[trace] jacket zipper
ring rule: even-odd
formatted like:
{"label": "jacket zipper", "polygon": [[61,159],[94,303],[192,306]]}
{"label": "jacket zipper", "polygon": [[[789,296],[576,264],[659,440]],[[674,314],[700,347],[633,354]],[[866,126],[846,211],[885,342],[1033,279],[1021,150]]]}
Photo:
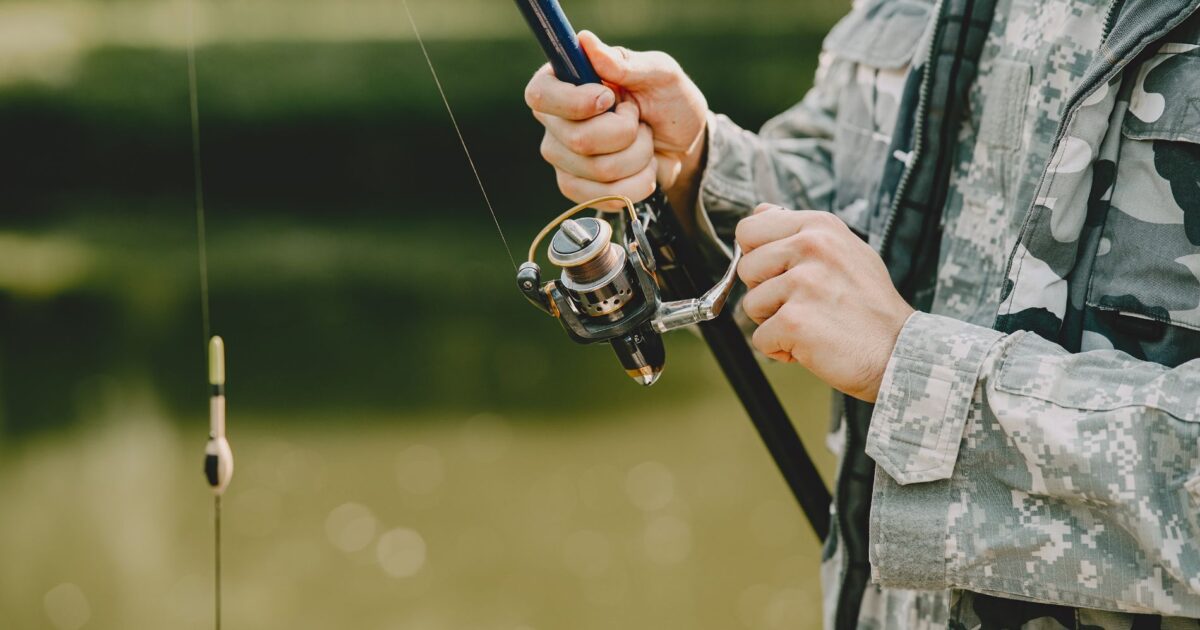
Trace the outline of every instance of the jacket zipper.
{"label": "jacket zipper", "polygon": [[[896,190],[882,235],[880,247],[880,255],[885,257],[891,245],[900,203],[906,194],[918,160],[922,157],[924,137],[924,122],[932,79],[932,74],[929,67],[939,32],[942,27],[942,12],[946,0],[938,0],[935,6],[935,13],[938,17],[938,23],[925,52],[925,73],[922,80],[913,132],[912,150],[908,157],[906,166]],[[1114,0],[1107,13],[1104,22],[1102,41],[1107,39],[1113,27],[1125,0]],[[1054,143],[1056,148],[1065,132],[1065,125],[1060,128]]]}
{"label": "jacket zipper", "polygon": [[1124,4],[1126,0],[1114,0],[1109,8],[1105,18],[1101,41],[1103,42],[1107,40],[1115,24],[1115,20]]}
{"label": "jacket zipper", "polygon": [[932,80],[932,58],[941,31],[943,27],[945,0],[937,0],[935,11],[937,22],[926,49],[924,59],[925,64],[914,123],[912,149],[907,158],[907,162],[894,196],[884,229],[879,251],[881,256],[885,258],[892,239],[900,203],[906,193],[917,164],[923,153],[925,115],[928,109]]}

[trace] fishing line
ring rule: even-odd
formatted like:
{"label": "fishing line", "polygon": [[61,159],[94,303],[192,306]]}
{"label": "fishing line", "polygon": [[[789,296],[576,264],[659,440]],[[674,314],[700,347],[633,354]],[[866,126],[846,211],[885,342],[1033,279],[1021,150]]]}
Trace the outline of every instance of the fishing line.
{"label": "fishing line", "polygon": [[402,4],[418,44],[421,50],[439,93],[470,166],[480,191],[487,206],[513,267],[517,268],[516,260],[502,229],[496,212],[488,194],[479,172],[445,92],[443,87],[408,4],[407,0],[402,0]]}
{"label": "fishing line", "polygon": [[[203,191],[203,176],[201,155],[196,52],[195,15],[195,0],[188,0],[187,5],[188,36],[187,41],[187,65],[194,195],[198,261],[204,347],[207,349],[211,335],[210,296],[209,298],[206,216]],[[214,496],[213,515],[214,547],[214,629],[221,630],[221,576],[221,495],[217,492]]]}
{"label": "fishing line", "polygon": [[211,334],[208,279],[205,208],[203,192],[203,179],[201,155],[197,76],[196,65],[194,11],[195,0],[188,0],[188,26],[187,59],[188,83],[195,206],[203,330],[203,343],[206,348]]}

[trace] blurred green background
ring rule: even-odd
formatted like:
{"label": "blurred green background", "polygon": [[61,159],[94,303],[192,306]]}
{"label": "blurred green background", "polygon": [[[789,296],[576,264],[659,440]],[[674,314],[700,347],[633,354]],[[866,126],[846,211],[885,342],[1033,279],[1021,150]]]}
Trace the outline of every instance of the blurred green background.
{"label": "blurred green background", "polygon": [[[663,382],[645,392],[628,381],[607,348],[578,348],[513,290],[512,270],[397,0],[196,0],[197,53],[213,328],[228,341],[230,438],[238,471],[225,500],[225,628],[504,629],[819,628],[818,546],[703,344],[687,333],[672,334]],[[212,504],[200,472],[207,418],[185,57],[188,5],[184,0],[0,0],[0,523],[0,628],[206,628],[212,626]],[[659,48],[676,56],[719,110],[751,129],[799,99],[811,82],[821,38],[849,4],[761,0],[563,0],[575,25],[632,48]],[[541,223],[567,206],[538,155],[539,128],[522,105],[523,84],[543,59],[512,4],[504,0],[410,0],[510,243],[520,253]],[[795,367],[768,370],[825,473],[832,467],[823,447],[827,390]]]}

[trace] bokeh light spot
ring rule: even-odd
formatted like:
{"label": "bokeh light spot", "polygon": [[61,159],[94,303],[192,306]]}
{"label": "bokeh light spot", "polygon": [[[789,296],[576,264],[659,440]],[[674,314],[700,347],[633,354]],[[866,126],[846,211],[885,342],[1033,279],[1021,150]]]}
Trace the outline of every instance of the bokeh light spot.
{"label": "bokeh light spot", "polygon": [[76,630],[83,627],[89,620],[91,616],[91,610],[90,605],[83,591],[76,585],[72,583],[62,583],[49,590],[43,598],[44,608],[47,615],[54,627],[60,630]]}
{"label": "bokeh light spot", "polygon": [[422,536],[416,531],[405,528],[397,528],[381,534],[376,548],[377,558],[382,569],[391,576],[401,578],[411,577],[417,574],[422,569],[426,562],[427,552],[426,544]]}
{"label": "bokeh light spot", "polygon": [[326,518],[326,532],[331,543],[337,548],[345,552],[353,552],[361,550],[371,543],[375,535],[376,527],[376,519],[368,508],[357,503],[347,502],[333,509]]}
{"label": "bokeh light spot", "polygon": [[675,493],[674,475],[664,464],[654,461],[648,461],[631,468],[626,477],[626,491],[631,501],[635,506],[644,511],[654,511],[664,508],[673,500]]}

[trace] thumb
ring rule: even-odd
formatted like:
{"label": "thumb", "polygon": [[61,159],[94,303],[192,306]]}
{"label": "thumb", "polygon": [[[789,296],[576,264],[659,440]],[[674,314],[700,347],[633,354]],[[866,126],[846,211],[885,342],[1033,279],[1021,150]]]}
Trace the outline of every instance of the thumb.
{"label": "thumb", "polygon": [[609,83],[628,89],[637,89],[662,80],[670,75],[670,67],[664,62],[670,58],[658,53],[631,51],[622,47],[612,47],[601,41],[594,33],[585,30],[579,33],[580,43],[600,78]]}

